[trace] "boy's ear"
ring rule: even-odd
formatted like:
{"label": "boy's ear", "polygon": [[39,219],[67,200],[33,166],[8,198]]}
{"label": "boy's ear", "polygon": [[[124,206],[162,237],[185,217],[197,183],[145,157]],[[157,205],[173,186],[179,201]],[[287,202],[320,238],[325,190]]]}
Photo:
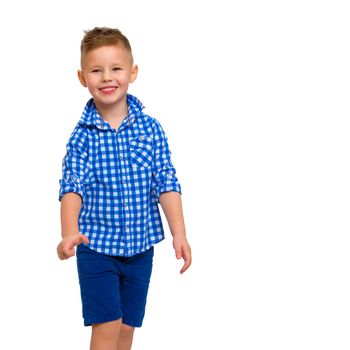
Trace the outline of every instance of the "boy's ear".
{"label": "boy's ear", "polygon": [[137,65],[133,65],[132,69],[131,70],[130,79],[130,83],[132,83],[136,80],[138,72],[138,67]]}
{"label": "boy's ear", "polygon": [[82,86],[87,87],[86,81],[84,77],[83,72],[80,70],[77,71],[78,78]]}

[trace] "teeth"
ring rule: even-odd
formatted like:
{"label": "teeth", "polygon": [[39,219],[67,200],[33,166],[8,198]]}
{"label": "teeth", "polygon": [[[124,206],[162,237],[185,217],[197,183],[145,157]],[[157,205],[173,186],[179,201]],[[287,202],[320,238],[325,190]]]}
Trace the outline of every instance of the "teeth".
{"label": "teeth", "polygon": [[115,90],[115,88],[113,87],[111,88],[103,88],[100,90],[107,92],[109,92]]}

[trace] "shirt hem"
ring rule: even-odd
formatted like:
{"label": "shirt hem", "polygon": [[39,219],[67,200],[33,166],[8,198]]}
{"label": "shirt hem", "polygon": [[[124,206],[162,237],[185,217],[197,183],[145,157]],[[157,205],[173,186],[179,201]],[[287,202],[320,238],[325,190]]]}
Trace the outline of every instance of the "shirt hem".
{"label": "shirt hem", "polygon": [[[131,252],[133,253],[127,254],[113,254],[112,255],[111,250],[116,248],[105,249],[107,248],[102,249],[91,244],[87,244],[83,243],[83,245],[97,253],[110,256],[129,257],[131,257],[144,252],[148,250],[158,243],[159,243],[165,239],[165,238],[164,234],[163,237],[162,237],[151,244],[146,245],[146,246],[141,249]],[[87,233],[85,235],[88,237]]]}

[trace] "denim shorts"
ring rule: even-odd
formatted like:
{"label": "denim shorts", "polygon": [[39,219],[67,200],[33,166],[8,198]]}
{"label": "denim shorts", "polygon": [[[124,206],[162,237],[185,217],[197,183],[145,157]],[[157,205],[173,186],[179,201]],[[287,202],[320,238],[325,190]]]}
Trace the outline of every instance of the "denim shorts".
{"label": "denim shorts", "polygon": [[152,270],[153,257],[154,251],[153,247],[144,252],[131,257],[122,257],[105,255],[92,250],[83,244],[80,244],[77,248],[77,265],[82,303],[82,309],[85,327],[97,323],[108,322],[122,318],[122,322],[127,325],[134,327],[141,327],[144,316],[148,289]]}

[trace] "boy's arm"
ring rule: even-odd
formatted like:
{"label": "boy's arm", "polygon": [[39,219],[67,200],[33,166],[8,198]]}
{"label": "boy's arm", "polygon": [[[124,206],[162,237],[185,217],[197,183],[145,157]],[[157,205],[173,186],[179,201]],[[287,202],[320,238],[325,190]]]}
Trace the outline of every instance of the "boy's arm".
{"label": "boy's arm", "polygon": [[73,192],[65,194],[61,200],[61,228],[62,238],[70,236],[79,234],[78,222],[78,218],[82,202],[81,197],[77,194]]}
{"label": "boy's arm", "polygon": [[62,178],[60,181],[60,188],[59,199],[61,202],[61,218],[62,240],[57,249],[57,253],[60,259],[66,259],[75,255],[75,251],[74,247],[83,242],[88,244],[87,237],[79,233],[78,221],[80,209],[85,195],[84,186],[88,183],[90,164],[89,166],[87,148],[88,146],[86,129],[77,126],[73,132],[67,144],[67,152],[63,160],[62,167]]}
{"label": "boy's arm", "polygon": [[75,193],[71,192],[64,195],[61,200],[61,224],[62,240],[60,244],[58,245],[57,250],[58,257],[63,260],[75,255],[75,251],[74,247],[78,245],[83,242],[88,244],[89,242],[87,237],[79,233],[78,223],[78,219],[82,201],[81,196]]}
{"label": "boy's arm", "polygon": [[173,192],[164,192],[160,194],[159,201],[161,205],[169,226],[169,228],[173,237],[173,244],[175,251],[176,257],[177,259],[184,258],[184,264],[180,272],[182,274],[190,267],[192,260],[191,250],[190,246],[187,241],[184,220],[182,208],[181,197],[180,193],[172,191]]}
{"label": "boy's arm", "polygon": [[183,273],[188,269],[191,264],[192,258],[191,253],[191,249],[187,241],[186,236],[184,220],[182,211],[181,196],[181,187],[176,176],[176,171],[171,160],[171,153],[168,144],[167,138],[160,124],[154,119],[153,131],[155,154],[153,166],[153,174],[152,188],[157,199],[161,205],[167,220],[171,232],[173,236],[173,244],[177,259],[184,258],[184,264],[180,272]]}

